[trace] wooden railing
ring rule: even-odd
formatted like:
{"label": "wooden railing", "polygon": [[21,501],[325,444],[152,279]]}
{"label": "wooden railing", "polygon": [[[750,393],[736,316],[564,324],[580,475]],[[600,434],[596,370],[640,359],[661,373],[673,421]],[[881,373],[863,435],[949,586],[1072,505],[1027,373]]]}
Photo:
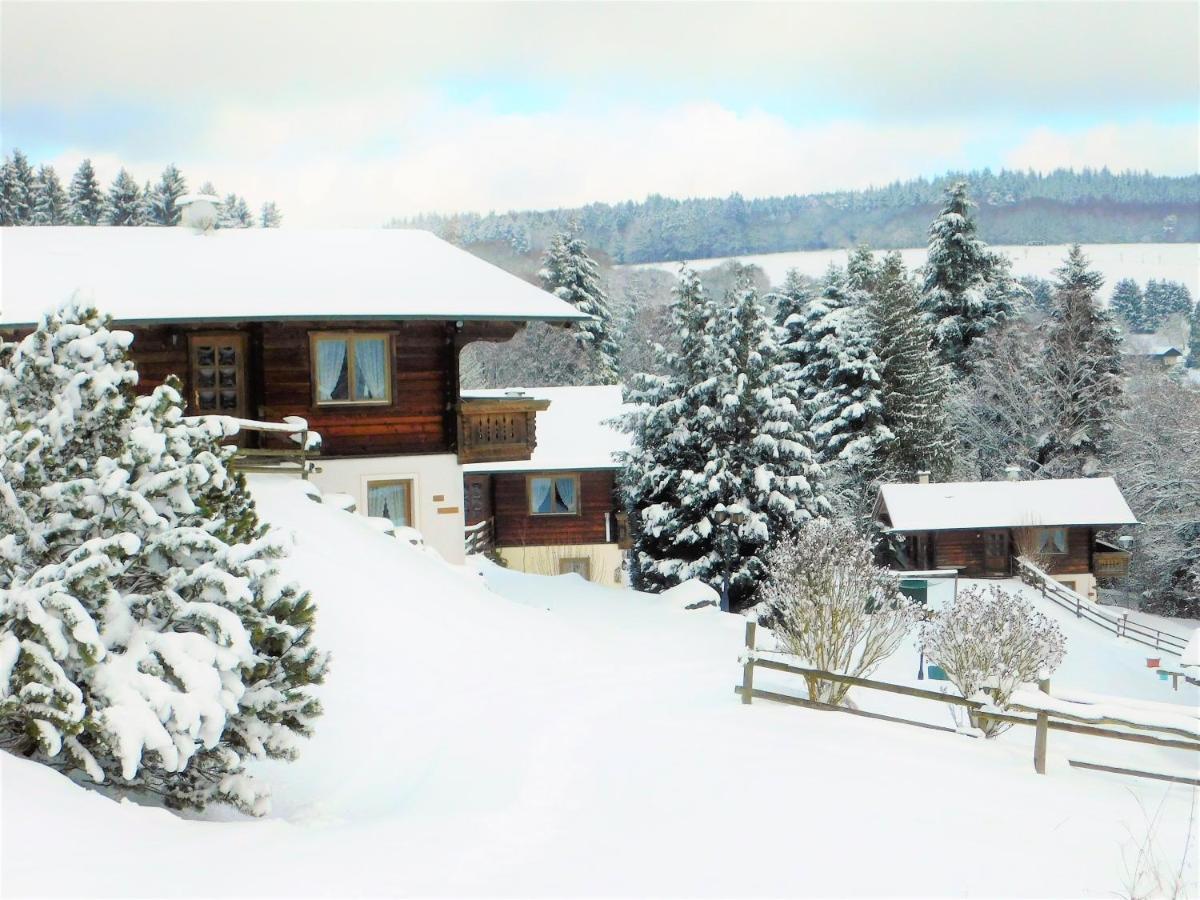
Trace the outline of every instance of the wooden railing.
{"label": "wooden railing", "polygon": [[1017,566],[1024,580],[1040,589],[1044,598],[1075,614],[1079,618],[1089,621],[1116,635],[1157,650],[1181,656],[1187,644],[1187,638],[1143,625],[1124,616],[1112,616],[1101,611],[1088,599],[1069,589],[1023,558],[1017,558]]}
{"label": "wooden railing", "polygon": [[[1085,719],[1035,705],[1010,705],[1008,709],[1033,715],[1023,716],[1000,710],[990,704],[952,694],[798,666],[779,660],[759,657],[756,645],[756,622],[746,621],[745,651],[741,660],[743,668],[742,684],[733,688],[745,705],[760,699],[813,709],[830,711],[950,733],[959,733],[960,729],[851,707],[829,704],[806,698],[754,688],[754,671],[758,668],[802,676],[809,685],[825,681],[958,706],[966,709],[975,720],[986,719],[1016,725],[1026,725],[1035,727],[1034,767],[1037,774],[1045,774],[1048,732],[1052,730],[1200,752],[1200,735],[1180,729],[1149,725],[1115,717]],[[1074,767],[1093,769],[1200,786],[1199,778],[1115,767],[1071,759],[1068,763]],[[1096,723],[1118,725],[1136,731],[1121,731],[1097,727]],[[1050,688],[1048,680],[1039,682],[1039,690],[1049,696]]]}
{"label": "wooden railing", "polygon": [[493,518],[489,518],[465,528],[465,548],[468,555],[485,553],[494,548]]}
{"label": "wooden railing", "polygon": [[312,460],[320,454],[321,438],[319,433],[310,429],[306,420],[299,417],[290,417],[282,422],[265,422],[225,416],[192,416],[190,420],[211,419],[220,420],[228,437],[235,437],[238,433],[252,432],[284,438],[290,443],[281,446],[261,448],[237,447],[231,459],[232,467],[242,472],[299,474],[301,478],[307,480],[310,474],[319,470]]}
{"label": "wooden railing", "polygon": [[458,456],[461,463],[529,460],[536,445],[536,412],[549,408],[549,401],[526,397],[488,397],[462,400],[459,407],[458,428]]}

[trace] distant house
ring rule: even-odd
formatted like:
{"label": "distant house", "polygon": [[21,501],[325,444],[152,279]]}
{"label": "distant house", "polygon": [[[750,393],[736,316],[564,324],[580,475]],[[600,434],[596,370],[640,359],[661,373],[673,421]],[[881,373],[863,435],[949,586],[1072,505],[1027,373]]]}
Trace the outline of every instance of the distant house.
{"label": "distant house", "polygon": [[528,573],[554,575],[574,572],[593,582],[610,585],[621,583],[623,522],[616,493],[617,453],[629,447],[629,436],[608,423],[622,411],[620,386],[585,386],[464,392],[464,403],[534,402],[541,405],[536,415],[536,447],[527,460],[471,462],[464,467],[467,531],[487,534],[489,543],[509,566]]}
{"label": "distant house", "polygon": [[[4,228],[0,297],[0,335],[26,333],[44,313],[79,292],[135,335],[130,352],[140,372],[139,390],[148,392],[173,373],[182,379],[189,412],[274,422],[300,416],[324,438],[315,482],[322,490],[352,495],[359,511],[421,530],[428,543],[453,562],[463,559],[463,462],[469,459],[527,460],[534,444],[529,426],[539,404],[530,400],[460,402],[458,367],[459,351],[473,341],[508,341],[529,321],[571,322],[584,317],[563,301],[426,232],[394,229],[329,230],[277,229],[211,230],[212,203],[199,196],[184,210],[192,227],[155,228],[71,227]],[[288,439],[251,433],[241,439],[245,451]]]}
{"label": "distant house", "polygon": [[1122,340],[1122,356],[1127,360],[1152,364],[1166,368],[1181,365],[1186,355],[1184,351],[1169,343],[1164,342],[1160,336],[1149,334],[1128,334]]}
{"label": "distant house", "polygon": [[1015,556],[1030,555],[1050,574],[1083,595],[1094,597],[1097,576],[1121,575],[1127,571],[1129,553],[1096,539],[1097,531],[1138,523],[1112,477],[1056,480],[886,484],[881,487],[875,509],[878,524],[893,538],[897,568],[908,570],[956,569],[966,577],[1006,577],[1013,573]]}

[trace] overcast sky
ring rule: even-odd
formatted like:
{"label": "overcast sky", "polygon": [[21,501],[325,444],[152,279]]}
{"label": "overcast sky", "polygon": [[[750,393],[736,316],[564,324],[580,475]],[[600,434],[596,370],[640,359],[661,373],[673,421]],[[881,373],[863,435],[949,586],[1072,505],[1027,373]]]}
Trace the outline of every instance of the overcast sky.
{"label": "overcast sky", "polygon": [[665,195],[764,195],[858,187],[955,168],[1103,166],[1177,174],[1196,172],[1200,155],[1200,5],[1193,3],[514,3],[460,4],[293,2],[81,3],[0,1],[0,144],[56,166],[65,181],[85,155],[107,181],[122,163],[141,181],[155,178],[167,162],[177,163],[195,188],[205,179],[252,202],[276,199],[290,225],[378,225],[392,216],[428,211],[534,208]]}

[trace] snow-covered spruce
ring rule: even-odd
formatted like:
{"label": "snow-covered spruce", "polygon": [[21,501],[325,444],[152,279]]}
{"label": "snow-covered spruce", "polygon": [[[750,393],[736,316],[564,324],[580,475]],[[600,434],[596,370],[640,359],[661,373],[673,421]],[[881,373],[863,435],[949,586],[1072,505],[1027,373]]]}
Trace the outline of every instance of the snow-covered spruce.
{"label": "snow-covered spruce", "polygon": [[[1065,652],[1065,638],[1057,625],[1015,594],[994,586],[988,589],[969,587],[960,591],[953,603],[922,625],[919,645],[929,661],[941,667],[963,697],[988,701],[1003,707],[1021,684],[1049,677],[1062,662]],[[990,738],[1009,728],[1007,724],[988,719],[972,722]],[[983,693],[984,687],[995,689],[992,698]]]}
{"label": "snow-covered spruce", "polygon": [[241,479],[226,470],[220,420],[188,421],[173,378],[146,397],[135,397],[136,372],[126,356],[131,334],[114,330],[95,310],[70,303],[21,341],[0,347],[0,578],[0,745],[65,770],[81,770],[97,782],[160,794],[169,805],[199,807],[218,800],[259,815],[269,807],[266,790],[246,776],[244,764],[255,757],[292,758],[320,710],[309,688],[323,677],[327,659],[312,646],[313,607],[304,591],[280,578],[275,561],[285,550],[259,524]]}
{"label": "snow-covered spruce", "polygon": [[[782,651],[793,654],[813,668],[864,678],[896,650],[915,618],[915,607],[900,591],[896,574],[875,564],[871,542],[858,533],[851,523],[820,519],[805,525],[794,539],[780,542],[766,557],[770,579],[764,591],[770,623]],[[844,699],[850,685],[807,678],[810,699],[836,705]]]}
{"label": "snow-covered spruce", "polygon": [[573,227],[570,231],[557,234],[551,241],[544,255],[542,267],[538,274],[546,289],[592,318],[575,326],[578,345],[591,352],[593,369],[586,383],[615,384],[617,380],[617,363],[618,351],[613,338],[613,325],[608,300],[601,285],[597,265],[587,253],[587,246]]}

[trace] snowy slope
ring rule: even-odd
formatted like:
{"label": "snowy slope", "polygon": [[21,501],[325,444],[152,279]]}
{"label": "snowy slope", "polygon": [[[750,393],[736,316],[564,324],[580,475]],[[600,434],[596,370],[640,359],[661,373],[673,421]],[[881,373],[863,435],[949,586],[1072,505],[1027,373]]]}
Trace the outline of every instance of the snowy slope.
{"label": "snowy slope", "polygon": [[335,658],[323,696],[328,712],[298,763],[263,767],[276,789],[273,817],[251,822],[224,812],[199,822],[101,798],[36,765],[0,752],[0,892],[5,896],[361,896],[400,895],[603,896],[1104,896],[1127,891],[1121,850],[1133,859],[1149,818],[1157,816],[1156,845],[1165,866],[1179,864],[1193,794],[1177,786],[1069,770],[1051,747],[1051,776],[1033,775],[1026,740],[992,742],[763,703],[743,707],[733,694],[743,621],[708,609],[683,612],[668,600],[595,587],[573,576],[542,578],[485,567],[485,576],[447,566],[371,529],[362,519],[305,498],[294,480],[254,480],[263,516],[296,535],[296,550],[285,569],[311,586],[319,606],[319,641]]}

